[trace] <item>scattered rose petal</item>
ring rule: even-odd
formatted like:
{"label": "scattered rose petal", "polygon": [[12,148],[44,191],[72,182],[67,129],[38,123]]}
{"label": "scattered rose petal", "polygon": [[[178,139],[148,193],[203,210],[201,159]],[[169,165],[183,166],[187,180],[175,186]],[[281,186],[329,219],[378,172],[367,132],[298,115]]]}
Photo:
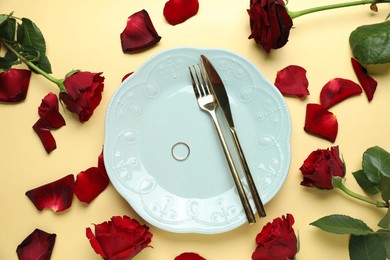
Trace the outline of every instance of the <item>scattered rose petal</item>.
{"label": "scattered rose petal", "polygon": [[369,75],[367,71],[356,59],[352,58],[351,59],[352,65],[355,73],[368,99],[370,102],[373,98],[377,85],[378,84],[376,80]]}
{"label": "scattered rose petal", "polygon": [[60,179],[55,181],[41,186],[26,192],[27,197],[31,200],[38,210],[42,211],[44,209],[51,209],[56,212],[61,212],[67,209],[71,206],[73,197],[74,183],[74,177],[72,173]]}
{"label": "scattered rose petal", "polygon": [[199,255],[199,254],[191,252],[185,252],[175,257],[174,260],[206,260],[206,259]]}
{"label": "scattered rose petal", "polygon": [[50,153],[57,148],[55,139],[54,138],[50,130],[44,127],[41,128],[40,126],[39,119],[36,124],[33,125],[33,128],[39,137],[47,153]]}
{"label": "scattered rose petal", "polygon": [[129,72],[131,73],[127,73],[124,77],[123,75],[122,82],[126,79],[135,72]]}
{"label": "scattered rose petal", "polygon": [[46,112],[48,112],[48,110],[53,109],[58,111],[58,100],[57,95],[53,94],[55,93],[50,92],[43,98],[41,104],[38,108],[38,113],[40,117],[43,117]]}
{"label": "scattered rose petal", "polygon": [[105,166],[103,154],[103,152],[99,155],[98,160],[98,167],[102,176],[108,180],[109,178],[107,174],[107,172]]}
{"label": "scattered rose petal", "polygon": [[135,52],[152,46],[158,43],[161,38],[158,34],[153,25],[149,15],[146,10],[141,10],[128,17],[127,24],[124,30],[120,35],[122,48],[123,52]]}
{"label": "scattered rose petal", "polygon": [[309,95],[308,86],[309,84],[306,75],[306,70],[300,66],[294,65],[290,65],[277,72],[276,80],[275,81],[275,85],[283,95],[290,95],[300,97],[298,98],[303,98]]}
{"label": "scattered rose petal", "polygon": [[56,149],[56,142],[50,130],[53,129],[58,129],[66,124],[64,119],[58,110],[58,99],[56,95],[52,93],[47,94],[42,100],[41,104],[38,109],[38,113],[41,117],[33,126],[34,131],[37,133],[47,153],[49,153]]}
{"label": "scattered rose petal", "polygon": [[108,186],[109,182],[108,178],[106,178],[98,167],[92,167],[84,171],[80,172],[77,176],[74,189],[74,193],[77,198],[82,202],[88,204],[94,199]]}
{"label": "scattered rose petal", "polygon": [[169,24],[174,25],[182,23],[191,17],[197,14],[199,8],[199,4],[198,0],[170,0],[166,2],[163,10],[163,14]]}
{"label": "scattered rose petal", "polygon": [[119,217],[121,216],[113,216],[110,221],[95,225],[95,235],[90,228],[86,228],[86,235],[94,251],[105,259],[111,259],[120,260],[131,259],[144,249],[144,248],[149,247],[149,244],[153,235],[148,230],[150,229],[145,225],[141,225],[138,221],[127,216]]}
{"label": "scattered rose petal", "polygon": [[79,121],[83,123],[89,120],[92,115],[94,111],[100,103],[102,98],[102,93],[104,89],[104,77],[102,76],[102,72],[96,73],[91,72],[87,71],[77,71],[65,78],[64,84],[67,92],[60,92],[60,98],[65,105],[68,110],[74,113],[78,116]]}
{"label": "scattered rose petal", "polygon": [[358,84],[350,80],[341,78],[336,78],[331,80],[326,84],[323,87],[320,93],[320,102],[323,107],[327,109],[340,102],[352,96],[362,93],[362,90]]}
{"label": "scattered rose petal", "polygon": [[50,260],[55,242],[56,238],[56,234],[50,234],[46,232],[39,229],[35,229],[32,233],[23,240],[21,244],[18,245],[16,252],[19,260]]}
{"label": "scattered rose petal", "polygon": [[12,68],[8,71],[2,72],[0,74],[0,101],[5,102],[18,102],[24,100],[26,97],[30,80],[31,74],[31,70],[20,69],[16,69]]}
{"label": "scattered rose petal", "polygon": [[335,146],[328,149],[318,149],[310,154],[304,162],[300,168],[303,176],[303,180],[300,184],[303,186],[312,187],[316,187],[320,189],[333,189],[332,179],[334,175],[343,178],[345,175],[345,166],[339,155],[339,146]]}
{"label": "scattered rose petal", "polygon": [[332,113],[319,104],[307,104],[305,123],[304,130],[309,133],[316,135],[332,142],[334,142],[336,138],[338,130],[338,124],[336,116]]}

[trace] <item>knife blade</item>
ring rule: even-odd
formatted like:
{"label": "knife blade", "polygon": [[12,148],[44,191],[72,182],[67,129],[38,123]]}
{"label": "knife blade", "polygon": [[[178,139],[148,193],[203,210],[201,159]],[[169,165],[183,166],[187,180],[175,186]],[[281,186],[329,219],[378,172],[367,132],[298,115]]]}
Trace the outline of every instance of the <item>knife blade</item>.
{"label": "knife blade", "polygon": [[229,126],[229,128],[236,150],[239,156],[241,166],[242,166],[246,180],[257,210],[261,217],[265,217],[266,213],[258,191],[256,185],[254,181],[241,146],[235,129],[234,122],[229,102],[229,98],[224,85],[217,71],[214,67],[210,61],[205,55],[201,55],[201,61],[207,77],[210,83],[211,89],[215,96],[218,104],[222,111],[224,115]]}

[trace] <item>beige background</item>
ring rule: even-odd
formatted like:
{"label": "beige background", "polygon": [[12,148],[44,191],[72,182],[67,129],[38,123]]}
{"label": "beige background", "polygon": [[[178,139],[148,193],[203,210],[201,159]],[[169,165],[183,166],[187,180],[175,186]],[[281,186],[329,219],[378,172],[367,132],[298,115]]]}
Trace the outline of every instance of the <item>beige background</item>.
{"label": "beige background", "polygon": [[[228,1],[218,0],[200,1],[200,9],[196,16],[182,24],[171,26],[165,20],[162,13],[165,1],[86,0],[82,1],[2,0],[0,6],[1,13],[15,12],[16,16],[30,18],[40,27],[47,41],[47,54],[52,64],[54,75],[60,78],[73,68],[96,72],[103,71],[106,78],[103,99],[101,104],[87,123],[82,124],[68,112],[65,116],[67,126],[53,132],[58,148],[48,156],[31,127],[38,120],[37,109],[42,98],[50,91],[57,91],[56,87],[42,77],[33,75],[26,101],[16,105],[0,104],[0,228],[2,235],[0,246],[0,259],[17,259],[15,251],[18,244],[36,228],[58,234],[52,258],[56,260],[79,259],[101,259],[94,252],[85,236],[85,228],[94,223],[100,223],[115,215],[127,214],[145,223],[120,196],[111,185],[94,201],[87,207],[74,198],[72,208],[61,214],[56,214],[49,210],[39,212],[24,194],[27,190],[60,178],[70,173],[75,174],[95,165],[103,144],[105,111],[111,96],[126,73],[136,70],[146,59],[163,50],[180,46],[225,48],[242,55],[252,62],[273,82],[277,71],[288,65],[294,64],[306,67],[311,95],[305,100],[286,98],[292,117],[292,161],[288,177],[282,189],[272,201],[266,205],[268,216],[252,226],[245,225],[233,231],[218,235],[176,234],[150,227],[154,236],[150,247],[141,252],[136,259],[171,259],[185,251],[196,251],[207,259],[249,259],[255,248],[255,236],[268,221],[287,213],[292,213],[296,220],[294,227],[300,237],[301,250],[297,257],[302,260],[348,259],[348,237],[326,233],[308,224],[327,214],[340,213],[363,219],[374,229],[384,212],[346,197],[338,191],[325,192],[299,186],[301,175],[298,169],[311,151],[332,146],[329,142],[307,134],[303,130],[306,103],[319,103],[319,93],[323,85],[332,78],[339,77],[357,80],[350,62],[351,53],[348,41],[349,33],[359,25],[382,22],[390,11],[389,4],[379,5],[380,13],[370,13],[368,5],[313,14],[295,19],[288,43],[285,47],[267,55],[248,38],[250,31],[247,12],[249,1]],[[378,145],[390,151],[389,131],[390,127],[390,79],[388,75],[390,66],[376,66],[374,77],[380,82],[373,101],[368,103],[365,94],[347,100],[330,109],[338,117],[339,131],[335,145],[339,145],[347,165],[347,185],[357,191],[361,192],[350,173],[360,168],[362,152],[371,146]],[[146,9],[162,39],[160,43],[151,49],[135,54],[122,54],[119,36],[125,26],[127,17],[142,9]],[[291,11],[318,5],[318,0],[294,0],[289,3]],[[321,3],[331,3],[336,1],[326,0]]]}

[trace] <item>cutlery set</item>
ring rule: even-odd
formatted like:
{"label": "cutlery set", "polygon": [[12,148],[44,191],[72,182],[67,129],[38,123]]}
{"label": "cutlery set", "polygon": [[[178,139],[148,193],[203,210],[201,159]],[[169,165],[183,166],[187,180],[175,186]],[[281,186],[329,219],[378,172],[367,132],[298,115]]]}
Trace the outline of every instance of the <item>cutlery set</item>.
{"label": "cutlery set", "polygon": [[247,182],[249,189],[257,211],[260,217],[265,217],[266,213],[262,202],[243,152],[236,132],[230,107],[229,98],[224,85],[216,70],[207,57],[203,55],[200,55],[201,63],[188,68],[190,75],[194,92],[200,109],[209,114],[213,121],[226,159],[230,170],[248,222],[250,224],[257,222],[255,217],[239,175],[239,172],[234,162],[233,156],[230,150],[222,130],[220,121],[217,115],[217,109],[221,110],[225,120],[227,122],[231,138],[238,156],[240,164]]}

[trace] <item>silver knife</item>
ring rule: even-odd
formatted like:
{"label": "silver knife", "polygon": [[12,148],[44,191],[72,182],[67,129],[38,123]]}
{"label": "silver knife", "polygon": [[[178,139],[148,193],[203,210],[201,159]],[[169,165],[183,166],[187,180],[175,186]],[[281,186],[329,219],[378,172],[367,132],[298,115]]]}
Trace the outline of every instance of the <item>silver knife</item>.
{"label": "silver knife", "polygon": [[210,81],[211,90],[213,91],[219,105],[222,110],[228,124],[231,135],[240,160],[241,165],[244,170],[244,173],[257,210],[261,217],[265,217],[266,213],[258,191],[255,184],[246,160],[239,141],[235,128],[230,106],[228,95],[221,79],[216,70],[207,57],[201,54],[202,63],[209,81]]}

